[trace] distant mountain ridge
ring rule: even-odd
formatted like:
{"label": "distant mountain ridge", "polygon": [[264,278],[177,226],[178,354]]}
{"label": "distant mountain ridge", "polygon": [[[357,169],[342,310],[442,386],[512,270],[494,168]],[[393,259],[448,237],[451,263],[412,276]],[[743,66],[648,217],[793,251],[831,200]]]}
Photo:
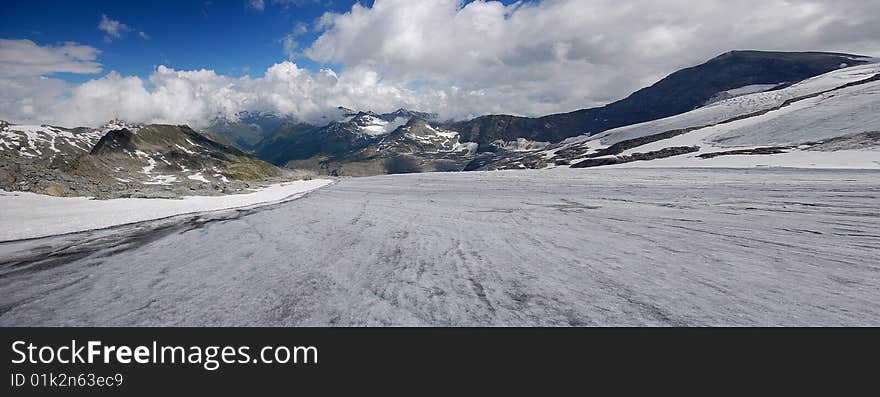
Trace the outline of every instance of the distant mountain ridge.
{"label": "distant mountain ridge", "polygon": [[[380,160],[402,155],[410,156],[422,171],[437,171],[436,154],[444,151],[441,146],[432,146],[413,151],[410,144],[380,145],[381,136],[403,137],[395,131],[407,125],[395,120],[424,120],[434,130],[456,135],[456,142],[469,148],[466,156],[477,162],[462,168],[487,167],[496,158],[504,158],[505,154],[537,150],[573,137],[596,134],[615,128],[664,118],[688,112],[714,102],[764,91],[781,89],[803,80],[845,67],[869,63],[868,57],[839,53],[799,52],[732,51],[711,59],[705,63],[675,72],[651,86],[637,91],[626,98],[601,107],[534,118],[505,115],[487,115],[464,121],[445,123],[436,120],[436,115],[402,109],[384,114],[339,108],[345,118],[324,126],[314,126],[302,123],[285,123],[272,134],[253,148],[256,154],[274,164],[305,168],[325,173],[360,175],[387,172],[375,164]],[[461,164],[462,156],[457,155],[438,168],[456,170]]]}
{"label": "distant mountain ridge", "polygon": [[203,131],[207,135],[219,142],[234,146],[246,150],[251,150],[261,141],[270,135],[285,122],[295,121],[294,117],[281,115],[269,112],[241,111],[231,118],[223,116],[215,117]]}
{"label": "distant mountain ridge", "polygon": [[467,170],[490,170],[559,167],[585,168],[614,166],[637,167],[749,167],[766,166],[826,168],[880,168],[880,112],[875,111],[880,108],[880,64],[874,63],[835,70],[779,89],[737,96],[670,117],[608,130],[599,134],[574,137],[538,150],[494,153],[475,158],[468,166]]}
{"label": "distant mountain ridge", "polygon": [[[66,128],[50,126],[20,126],[0,121],[0,189],[44,191],[61,195],[87,193],[96,195],[150,185],[153,192],[164,187],[177,193],[190,188],[205,192],[241,189],[243,181],[271,178],[282,172],[276,166],[332,175],[364,176],[390,173],[537,168],[574,165],[578,167],[611,165],[691,155],[702,159],[785,152],[794,141],[836,151],[843,147],[873,147],[880,122],[871,116],[875,98],[870,90],[876,85],[875,59],[841,53],[732,51],[693,67],[683,69],[621,100],[605,106],[534,118],[505,115],[488,115],[457,122],[440,122],[435,114],[405,109],[384,113],[338,107],[338,113],[322,125],[306,123],[289,116],[260,112],[239,112],[233,117],[218,117],[201,133],[184,126],[138,125],[115,120],[99,128]],[[746,126],[708,143],[698,137],[722,126],[738,125],[740,120],[780,114],[804,106],[800,119],[781,118],[800,129],[790,130],[788,125],[761,128],[769,137],[781,130],[792,136],[781,145],[756,148],[737,146],[722,156],[706,149],[755,139]],[[821,135],[808,121],[825,126],[831,134]],[[851,113],[838,117],[829,103]],[[688,143],[676,146],[666,144],[681,141]],[[813,101],[822,101],[822,106],[813,106]]]}
{"label": "distant mountain ridge", "polygon": [[[400,155],[399,151],[378,149],[381,143],[386,143],[385,149],[393,141],[403,139],[405,127],[416,120],[426,123],[436,117],[434,114],[403,109],[381,114],[370,111],[357,111],[345,108],[340,108],[344,117],[340,120],[322,126],[293,122],[284,123],[271,135],[254,148],[254,152],[260,157],[276,165],[307,169],[330,174],[361,175],[384,173],[382,163],[386,157]],[[429,141],[442,146],[441,142],[446,142],[446,138],[435,134],[435,138],[425,138],[423,149],[433,152],[443,151],[442,147],[430,147]],[[349,165],[349,172],[342,172],[339,166],[344,163],[362,163],[358,165]],[[421,136],[431,135],[430,131]],[[370,170],[359,170],[364,167]]]}
{"label": "distant mountain ridge", "polygon": [[586,109],[534,118],[505,115],[487,115],[449,125],[449,129],[459,131],[464,139],[484,145],[496,140],[511,141],[522,137],[534,141],[558,142],[571,137],[586,134],[596,134],[609,129],[654,120],[679,114],[701,107],[719,93],[748,86],[761,85],[784,85],[794,83],[844,67],[868,63],[867,57],[840,53],[800,52],[731,51],[714,58],[703,64],[677,71],[649,87],[637,91],[626,98],[601,107]]}

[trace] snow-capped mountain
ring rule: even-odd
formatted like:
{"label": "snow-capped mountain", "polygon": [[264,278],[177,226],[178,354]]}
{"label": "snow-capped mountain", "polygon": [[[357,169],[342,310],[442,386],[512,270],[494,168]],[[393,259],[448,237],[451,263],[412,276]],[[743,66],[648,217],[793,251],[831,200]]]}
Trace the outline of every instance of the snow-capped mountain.
{"label": "snow-capped mountain", "polygon": [[233,145],[244,150],[256,150],[261,143],[267,139],[271,140],[273,135],[283,124],[304,125],[310,125],[316,129],[324,127],[328,129],[339,128],[358,135],[379,136],[387,134],[406,123],[413,118],[418,118],[426,120],[433,120],[437,115],[405,109],[398,109],[392,112],[379,114],[371,111],[357,111],[341,106],[336,109],[338,114],[326,117],[325,123],[300,123],[294,117],[270,112],[252,111],[243,111],[236,113],[234,117],[220,116],[213,119],[208,127],[203,130],[205,134],[222,143]]}
{"label": "snow-capped mountain", "polygon": [[0,120],[0,155],[12,155],[50,160],[67,155],[87,154],[103,135],[106,129],[102,128],[93,129],[87,128],[68,128],[46,125],[17,125],[8,123]]}
{"label": "snow-capped mountain", "polygon": [[413,111],[406,109],[398,109],[393,112],[380,114],[375,113],[371,111],[363,111],[355,112],[348,109],[344,108],[347,116],[340,123],[351,123],[357,127],[357,132],[367,135],[376,136],[386,135],[396,130],[400,127],[406,124],[411,120],[416,119],[427,121],[432,121],[436,118],[435,114],[423,112]]}
{"label": "snow-capped mountain", "polygon": [[[845,54],[736,51],[721,55],[701,65],[681,70],[626,98],[603,107],[537,118],[491,115],[460,122],[439,122],[434,114],[403,109],[383,114],[340,107],[325,125],[313,125],[271,113],[239,112],[233,118],[218,117],[204,133],[207,138],[185,127],[135,125],[117,119],[99,128],[66,128],[51,126],[19,126],[0,122],[0,181],[7,189],[32,188],[45,190],[48,186],[21,185],[18,177],[34,181],[82,176],[103,187],[108,183],[190,187],[194,184],[226,184],[235,179],[262,178],[278,170],[230,146],[234,145],[272,164],[328,174],[358,176],[391,173],[401,169],[407,172],[539,168],[560,166],[585,167],[615,165],[640,166],[648,164],[711,166],[718,165],[784,165],[876,167],[876,162],[860,154],[874,145],[877,130],[876,74],[880,74],[874,59]],[[243,174],[230,169],[228,164],[248,164]],[[39,175],[62,174],[48,179]]]}
{"label": "snow-capped mountain", "polygon": [[428,121],[414,117],[402,127],[398,128],[375,144],[376,152],[385,153],[392,152],[396,154],[409,154],[455,152],[461,152],[472,154],[476,152],[477,147],[476,143],[464,143],[460,141],[460,136],[458,132],[446,130],[431,125]]}
{"label": "snow-capped mountain", "polygon": [[[417,159],[421,170],[537,168],[579,160],[591,154],[585,146],[574,144],[606,131],[613,131],[622,141],[634,125],[648,124],[659,134],[670,130],[700,127],[781,105],[785,101],[815,92],[821,88],[806,88],[798,82],[831,72],[850,69],[873,62],[870,58],[848,54],[809,52],[805,53],[748,51],[730,51],[699,65],[679,71],[621,100],[602,107],[535,118],[488,114],[471,120],[447,123],[437,121],[435,116],[403,109],[384,114],[341,108],[342,120],[317,128],[291,122],[256,147],[257,154],[275,164],[350,175],[366,175],[386,172],[377,162],[395,156],[404,155]],[[423,120],[440,135],[419,126],[420,133],[434,136],[427,145],[420,146],[417,139],[407,139],[403,129],[410,120]],[[454,165],[446,164],[438,168],[430,165],[438,153],[455,153]],[[683,120],[705,112],[713,113],[713,118],[691,122],[683,121],[670,128],[668,119]],[[462,145],[468,145],[468,151],[451,151],[443,144],[446,134]],[[831,77],[816,83],[831,89],[843,84]],[[677,148],[662,152],[664,156],[683,153],[691,149]],[[465,156],[470,159],[464,167],[457,167]]]}
{"label": "snow-capped mountain", "polygon": [[277,165],[308,169],[333,174],[356,175],[370,175],[386,173],[383,164],[385,159],[403,154],[423,154],[429,157],[436,157],[438,153],[456,152],[455,147],[467,152],[459,141],[457,132],[434,128],[429,124],[436,116],[432,114],[403,109],[381,114],[369,111],[356,111],[340,107],[343,118],[321,127],[300,123],[285,123],[254,149],[258,156]]}
{"label": "snow-capped mountain", "polygon": [[469,120],[453,123],[447,128],[460,132],[464,140],[486,145],[497,140],[509,142],[522,138],[537,142],[547,142],[556,143],[568,138],[586,134],[596,134],[611,129],[664,118],[694,110],[714,100],[788,85],[838,69],[868,63],[871,59],[861,56],[835,53],[803,52],[730,51],[702,64],[675,72],[651,86],[637,91],[628,97],[605,106],[534,118],[505,115],[488,115]]}
{"label": "snow-capped mountain", "polygon": [[409,121],[410,117],[401,116],[399,117],[391,117],[388,115],[381,115],[370,112],[360,112],[343,120],[342,123],[353,123],[357,128],[357,133],[373,136],[378,136],[385,135],[395,130]]}
{"label": "snow-capped mountain", "polygon": [[0,152],[25,157],[50,161],[64,157],[80,155],[90,152],[96,143],[109,131],[125,129],[135,132],[143,126],[116,119],[96,128],[81,127],[69,128],[47,125],[16,125],[0,120]]}
{"label": "snow-capped mountain", "polygon": [[541,150],[516,154],[507,154],[472,164],[471,169],[539,168],[570,165],[574,168],[603,166],[652,167],[745,167],[762,166],[880,168],[880,76],[880,64],[866,64],[837,70],[779,89],[743,95],[713,103],[686,113],[654,121],[609,130],[600,134],[575,137]]}

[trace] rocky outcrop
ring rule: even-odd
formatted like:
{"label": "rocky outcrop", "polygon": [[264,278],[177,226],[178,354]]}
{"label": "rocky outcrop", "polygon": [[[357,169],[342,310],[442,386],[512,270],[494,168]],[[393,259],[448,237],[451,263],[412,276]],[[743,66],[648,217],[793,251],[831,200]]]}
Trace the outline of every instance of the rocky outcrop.
{"label": "rocky outcrop", "polygon": [[616,156],[597,158],[590,158],[571,165],[571,168],[585,168],[627,163],[637,161],[644,161],[665,158],[690,153],[696,152],[700,150],[700,146],[683,146],[679,147],[672,147],[645,153],[634,153],[630,155],[622,156]]}

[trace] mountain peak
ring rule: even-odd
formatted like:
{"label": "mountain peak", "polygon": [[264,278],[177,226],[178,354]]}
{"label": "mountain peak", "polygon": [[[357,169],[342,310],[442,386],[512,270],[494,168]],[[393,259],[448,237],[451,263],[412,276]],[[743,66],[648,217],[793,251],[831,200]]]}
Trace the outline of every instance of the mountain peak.
{"label": "mountain peak", "polygon": [[403,108],[400,108],[392,112],[384,115],[398,117],[417,118],[427,120],[431,120],[436,119],[437,115],[436,113],[431,113],[411,110]]}
{"label": "mountain peak", "polygon": [[118,118],[114,118],[97,129],[105,133],[110,131],[126,129],[132,132],[136,132],[142,128],[143,128],[143,125],[129,122],[122,120]]}

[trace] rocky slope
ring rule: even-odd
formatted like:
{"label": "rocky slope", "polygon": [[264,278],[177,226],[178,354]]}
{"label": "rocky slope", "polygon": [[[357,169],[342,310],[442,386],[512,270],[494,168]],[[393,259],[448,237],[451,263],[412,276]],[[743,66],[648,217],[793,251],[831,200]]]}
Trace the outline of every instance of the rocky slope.
{"label": "rocky slope", "polygon": [[[407,123],[386,134],[374,138],[364,147],[354,152],[325,160],[321,165],[332,174],[362,176],[368,175],[441,171],[461,171],[472,159],[478,146],[474,143],[461,142],[458,133],[433,126],[426,120],[419,118],[411,118]],[[288,164],[295,166],[302,163],[293,162]]]}
{"label": "rocky slope", "polygon": [[69,128],[47,125],[17,125],[0,120],[0,189],[12,191],[32,191],[56,195],[71,193],[62,186],[88,183],[69,173],[81,157],[88,155],[97,142],[109,131],[122,128],[137,130],[140,126],[115,120],[99,128]]}
{"label": "rocky slope", "polygon": [[[390,164],[391,170],[385,165],[389,158],[406,163],[418,162],[413,172],[443,169],[462,169],[469,159],[465,156],[457,156],[458,153],[472,153],[477,146],[464,144],[458,138],[458,133],[431,127],[435,115],[402,109],[389,113],[379,114],[368,111],[354,111],[342,108],[344,117],[340,120],[320,127],[299,123],[285,123],[271,136],[256,147],[255,153],[270,162],[292,168],[312,170],[326,174],[360,176],[392,173],[396,170],[394,164]],[[420,157],[418,159],[397,159],[403,155]]]}
{"label": "rocky slope", "polygon": [[20,126],[2,122],[0,129],[0,189],[11,191],[30,191],[60,196],[131,197],[177,197],[181,195],[210,195],[242,191],[258,181],[264,181],[281,176],[282,171],[272,165],[242,151],[213,141],[185,126],[157,125],[140,126],[114,122],[97,129],[83,128],[70,129],[51,126]]}

